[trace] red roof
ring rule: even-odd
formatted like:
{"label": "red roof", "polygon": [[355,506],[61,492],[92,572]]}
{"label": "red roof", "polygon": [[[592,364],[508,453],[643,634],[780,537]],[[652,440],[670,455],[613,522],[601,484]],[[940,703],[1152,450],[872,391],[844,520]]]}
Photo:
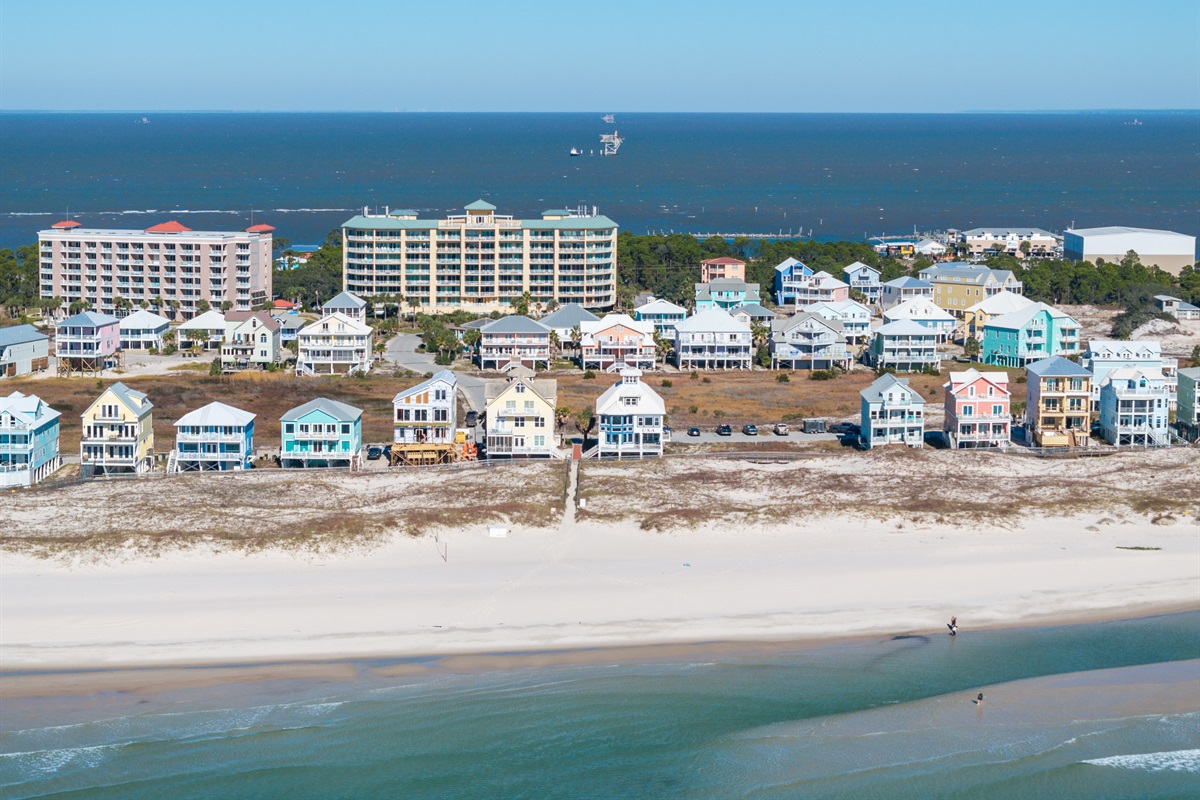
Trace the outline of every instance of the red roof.
{"label": "red roof", "polygon": [[707,264],[730,265],[734,264],[739,265],[743,265],[746,263],[736,258],[728,257],[720,257],[716,258],[710,259],[701,262]]}
{"label": "red roof", "polygon": [[276,230],[274,227],[266,224],[258,224],[245,229],[246,232],[268,232]]}
{"label": "red roof", "polygon": [[193,230],[174,220],[171,220],[145,229],[145,232],[162,233],[180,233]]}
{"label": "red roof", "polygon": [[68,229],[82,226],[81,223],[71,220],[65,220],[53,224],[51,227],[55,229]]}
{"label": "red roof", "polygon": [[282,299],[276,299],[273,303],[274,307],[278,309],[291,309],[296,307],[296,303]]}

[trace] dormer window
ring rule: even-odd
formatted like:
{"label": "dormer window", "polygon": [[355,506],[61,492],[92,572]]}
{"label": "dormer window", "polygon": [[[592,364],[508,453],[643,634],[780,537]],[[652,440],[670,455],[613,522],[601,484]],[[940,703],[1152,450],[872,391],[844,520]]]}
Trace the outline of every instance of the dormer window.
{"label": "dormer window", "polygon": [[518,394],[524,394],[526,390],[525,384],[521,383],[516,384],[515,392]]}

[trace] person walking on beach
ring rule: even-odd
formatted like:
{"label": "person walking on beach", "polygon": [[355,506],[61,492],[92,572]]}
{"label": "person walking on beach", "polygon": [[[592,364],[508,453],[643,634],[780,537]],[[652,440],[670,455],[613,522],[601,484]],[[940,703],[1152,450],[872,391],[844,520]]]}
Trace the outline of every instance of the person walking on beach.
{"label": "person walking on beach", "polygon": [[982,706],[983,700],[983,693],[979,692],[975,701],[978,706]]}
{"label": "person walking on beach", "polygon": [[952,616],[950,621],[947,626],[949,630],[949,636],[956,636],[957,632],[957,616]]}

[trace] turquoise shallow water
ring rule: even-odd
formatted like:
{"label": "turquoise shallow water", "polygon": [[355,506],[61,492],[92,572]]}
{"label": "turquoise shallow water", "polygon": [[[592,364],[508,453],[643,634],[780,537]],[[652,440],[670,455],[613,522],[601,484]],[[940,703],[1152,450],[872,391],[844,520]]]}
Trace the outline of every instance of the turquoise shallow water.
{"label": "turquoise shallow water", "polygon": [[1200,716],[1193,714],[1140,715],[1136,709],[1101,721],[995,718],[995,724],[978,726],[969,711],[961,725],[881,727],[875,720],[899,713],[919,722],[949,694],[955,703],[980,687],[1030,677],[1200,657],[1200,612],[1132,621],[1059,627],[896,638],[713,661],[576,666],[388,680],[365,678],[340,684],[306,685],[292,682],[164,696],[144,705],[122,705],[108,697],[31,706],[9,703],[0,725],[0,794],[6,798],[330,798],[567,798],[1032,797],[1190,797],[1200,782]]}

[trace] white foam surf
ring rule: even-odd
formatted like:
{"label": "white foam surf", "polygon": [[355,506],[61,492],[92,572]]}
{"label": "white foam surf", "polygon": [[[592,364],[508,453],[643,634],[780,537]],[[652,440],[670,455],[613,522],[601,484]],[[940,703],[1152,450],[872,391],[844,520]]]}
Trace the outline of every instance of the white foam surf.
{"label": "white foam surf", "polygon": [[1151,772],[1162,772],[1167,771],[1200,774],[1200,749],[1188,749],[1184,750],[1120,755],[1081,761],[1085,764]]}

